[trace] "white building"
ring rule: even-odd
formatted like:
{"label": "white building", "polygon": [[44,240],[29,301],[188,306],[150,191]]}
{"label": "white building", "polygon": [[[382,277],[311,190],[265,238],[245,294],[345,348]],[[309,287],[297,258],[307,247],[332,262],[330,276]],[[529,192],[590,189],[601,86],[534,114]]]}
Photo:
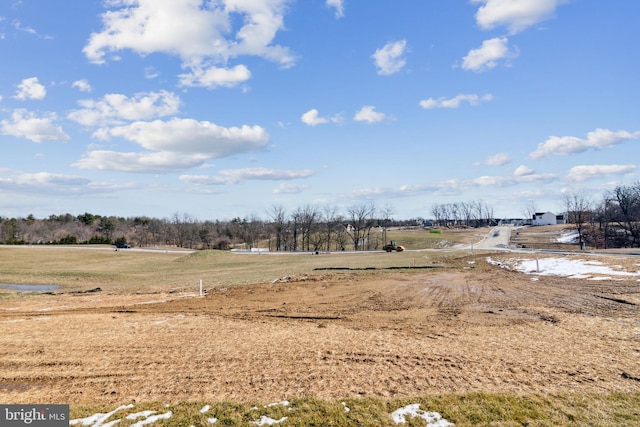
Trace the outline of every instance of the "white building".
{"label": "white building", "polygon": [[532,221],[532,225],[537,226],[548,225],[565,224],[566,222],[564,215],[557,215],[551,212],[538,212],[533,215]]}

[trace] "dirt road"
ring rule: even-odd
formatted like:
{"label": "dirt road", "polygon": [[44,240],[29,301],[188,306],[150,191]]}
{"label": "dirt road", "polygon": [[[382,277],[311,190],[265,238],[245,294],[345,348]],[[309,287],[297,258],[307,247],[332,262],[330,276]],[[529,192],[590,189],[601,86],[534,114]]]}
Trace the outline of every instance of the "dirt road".
{"label": "dirt road", "polygon": [[[486,255],[475,254],[440,269],[379,272],[368,274],[336,273],[299,276],[261,285],[210,289],[206,298],[190,294],[112,294],[56,295],[3,302],[0,313],[0,400],[18,403],[40,401],[73,403],[125,403],[134,401],[221,400],[225,399],[274,401],[293,397],[346,398],[362,396],[394,397],[469,391],[532,393],[624,391],[640,391],[640,283],[637,276],[606,280],[584,280],[556,277],[533,277],[486,263]],[[626,265],[630,271],[639,270],[635,260]]]}

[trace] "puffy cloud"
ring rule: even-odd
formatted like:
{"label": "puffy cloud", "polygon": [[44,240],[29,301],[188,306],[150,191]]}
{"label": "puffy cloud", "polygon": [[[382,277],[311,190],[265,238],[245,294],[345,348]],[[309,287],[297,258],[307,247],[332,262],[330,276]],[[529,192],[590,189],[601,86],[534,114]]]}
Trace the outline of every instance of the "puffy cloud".
{"label": "puffy cloud", "polygon": [[500,166],[508,163],[512,160],[509,155],[505,153],[500,153],[490,156],[481,162],[477,162],[473,164],[477,166],[481,165],[496,166]]}
{"label": "puffy cloud", "polygon": [[173,118],[169,120],[137,121],[126,125],[100,128],[94,134],[94,138],[107,141],[113,138],[119,138],[136,143],[147,151],[137,152],[122,152],[103,150],[94,150],[87,153],[73,165],[79,168],[131,172],[150,173],[175,172],[203,165],[206,160],[213,158],[220,158],[250,152],[264,150],[269,143],[269,134],[260,126],[223,127],[211,122],[188,119]]}
{"label": "puffy cloud", "polygon": [[188,119],[173,118],[167,121],[157,120],[149,122],[141,121],[122,126],[118,126],[103,130],[98,135],[105,139],[116,137],[137,143],[146,149],[151,150],[190,154],[203,154],[211,158],[220,158],[242,153],[264,150],[269,142],[269,137],[266,131],[260,126],[223,127],[211,122]]}
{"label": "puffy cloud", "polygon": [[179,179],[185,182],[206,185],[217,185],[236,184],[243,181],[250,180],[273,180],[277,181],[284,180],[290,180],[309,177],[317,173],[312,170],[283,170],[264,168],[244,168],[242,169],[220,170],[217,176],[201,175],[182,175]]}
{"label": "puffy cloud", "polygon": [[91,126],[115,123],[120,123],[124,120],[128,121],[149,119],[177,114],[181,103],[179,97],[173,93],[164,90],[159,92],[138,93],[131,97],[120,94],[107,94],[100,100],[82,100],[78,102],[83,109],[73,111],[68,114],[68,118],[86,126]]}
{"label": "puffy cloud", "polygon": [[183,154],[165,151],[157,152],[120,152],[101,150],[95,150],[89,152],[78,161],[71,165],[82,169],[90,169],[140,173],[159,173],[174,172],[196,167],[201,165],[207,160],[207,156],[200,154]]}
{"label": "puffy cloud", "polygon": [[378,70],[378,75],[389,75],[397,73],[403,68],[406,63],[404,56],[407,44],[406,39],[394,42],[390,42],[381,48],[376,50],[372,57]]}
{"label": "puffy cloud", "polygon": [[442,97],[437,99],[431,98],[420,101],[420,105],[425,109],[446,108],[456,109],[464,102],[474,106],[478,105],[482,102],[492,101],[493,97],[491,94],[486,94],[481,96],[474,94],[459,94],[454,97],[449,99]]}
{"label": "puffy cloud", "polygon": [[336,9],[335,10],[335,14],[336,18],[340,18],[344,17],[344,0],[326,0],[326,3],[327,7]]}
{"label": "puffy cloud", "polygon": [[250,79],[251,73],[247,67],[243,65],[238,65],[232,68],[221,68],[213,66],[206,68],[198,65],[192,68],[190,73],[179,75],[180,85],[188,87],[205,87],[210,89],[214,89],[218,87],[233,87]]}
{"label": "puffy cloud", "polygon": [[12,114],[11,121],[3,120],[0,123],[0,128],[3,134],[18,137],[25,138],[37,143],[45,141],[67,141],[71,138],[63,131],[61,127],[54,124],[56,118],[55,114],[51,114],[45,117],[38,117],[33,113],[23,109],[16,109]]}
{"label": "puffy cloud", "polygon": [[340,115],[335,115],[328,118],[322,117],[321,118],[317,109],[311,109],[303,114],[301,117],[301,121],[306,124],[310,126],[315,126],[332,122],[333,123],[338,123],[342,120]]}
{"label": "puffy cloud", "polygon": [[386,118],[385,114],[383,113],[376,112],[374,106],[364,106],[355,114],[354,119],[355,121],[366,122],[370,124],[382,121]]}
{"label": "puffy cloud", "polygon": [[535,151],[531,153],[529,157],[533,159],[537,159],[552,155],[565,155],[583,152],[592,149],[600,149],[620,143],[629,140],[634,140],[640,138],[640,131],[633,132],[623,131],[614,132],[608,129],[603,129],[599,128],[594,131],[588,133],[586,139],[570,136],[566,136],[562,137],[552,136],[544,142],[540,143]]}
{"label": "puffy cloud", "polygon": [[506,26],[512,34],[523,30],[553,16],[557,7],[563,0],[472,0],[473,3],[481,3],[482,5],[476,14],[476,21],[481,28],[487,30],[492,29],[498,26]]}
{"label": "puffy cloud", "polygon": [[583,181],[604,175],[618,175],[631,172],[637,169],[636,165],[584,165],[571,168],[566,178],[571,181]]}
{"label": "puffy cloud", "polygon": [[283,17],[287,0],[250,1],[242,0],[222,0],[214,2],[206,2],[202,0],[112,0],[105,3],[109,10],[102,15],[103,29],[91,35],[83,50],[87,58],[94,63],[104,63],[108,53],[129,49],[142,55],[158,52],[179,56],[185,68],[193,69],[193,73],[180,76],[183,84],[202,85],[206,82],[229,82],[248,75],[241,69],[231,69],[233,76],[225,75],[221,77],[219,69],[202,66],[208,62],[226,64],[229,59],[245,55],[258,56],[277,63],[284,67],[293,66],[295,59],[288,48],[272,44],[277,32],[284,27]]}
{"label": "puffy cloud", "polygon": [[46,95],[46,89],[39,81],[37,77],[33,77],[22,80],[21,84],[18,84],[18,89],[14,98],[16,99],[23,100],[32,99],[39,100],[43,99]]}
{"label": "puffy cloud", "polygon": [[521,177],[522,177],[534,174],[535,172],[534,170],[524,165],[520,165],[522,166],[517,167],[514,172],[514,176]]}
{"label": "puffy cloud", "polygon": [[81,79],[83,80],[78,80],[72,83],[72,87],[79,89],[82,92],[89,92],[93,91],[91,86],[86,79]]}
{"label": "puffy cloud", "polygon": [[463,59],[462,69],[478,72],[486,71],[497,66],[499,61],[506,58],[511,58],[517,56],[517,52],[511,51],[508,46],[508,39],[505,37],[500,37],[483,41],[481,48],[470,50],[468,54]]}

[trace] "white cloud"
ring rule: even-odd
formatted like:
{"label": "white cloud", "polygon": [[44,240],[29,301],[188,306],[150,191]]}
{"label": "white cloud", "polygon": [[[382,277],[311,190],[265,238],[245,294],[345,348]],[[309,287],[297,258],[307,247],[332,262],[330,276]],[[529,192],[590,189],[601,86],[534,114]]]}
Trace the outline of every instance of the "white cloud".
{"label": "white cloud", "polygon": [[522,175],[518,175],[514,173],[514,175],[500,176],[482,176],[472,180],[472,184],[482,187],[504,187],[516,185],[521,183],[542,182],[550,182],[555,180],[558,178],[556,174],[538,174],[530,173]]}
{"label": "white cloud", "polygon": [[46,95],[46,88],[41,84],[39,82],[37,77],[34,77],[25,79],[18,85],[18,89],[14,97],[15,99],[24,100],[30,99],[39,100],[43,99]]}
{"label": "white cloud", "polygon": [[307,178],[317,173],[312,170],[283,170],[264,168],[244,168],[242,169],[220,170],[217,176],[201,175],[182,175],[179,179],[183,181],[195,184],[210,185],[219,185],[236,184],[243,181],[250,180],[272,180],[276,181],[285,180],[290,180],[303,178]]}
{"label": "white cloud", "polygon": [[72,83],[72,87],[79,89],[82,92],[89,92],[93,91],[91,86],[86,79],[81,79],[83,80],[78,80]]}
{"label": "white cloud", "polygon": [[425,109],[446,108],[456,109],[464,102],[468,103],[469,105],[476,106],[483,102],[491,101],[494,97],[490,94],[486,94],[481,96],[474,94],[459,94],[454,97],[449,99],[442,97],[437,99],[431,98],[420,101],[420,105]]}
{"label": "white cloud", "polygon": [[53,173],[41,172],[40,173],[26,174],[22,174],[9,178],[5,178],[2,182],[18,185],[33,186],[37,186],[39,187],[52,185],[59,186],[70,186],[85,185],[90,182],[88,179],[73,175],[57,174]]}
{"label": "white cloud", "polygon": [[[283,67],[291,67],[296,60],[286,47],[272,44],[277,32],[284,27],[283,17],[286,10],[287,0],[250,1],[246,0],[221,0],[214,2],[204,2],[200,0],[113,0],[105,3],[109,10],[102,15],[103,29],[91,35],[83,50],[87,58],[94,63],[105,63],[108,54],[127,49],[143,55],[159,52],[180,57],[184,68],[193,70],[191,79],[188,74],[181,76],[183,82],[199,85],[216,80],[214,76],[201,72],[203,68],[211,69],[214,75],[216,70],[202,64],[213,63],[225,65],[229,59],[245,55],[256,56],[278,63]],[[229,84],[229,75],[222,80]],[[240,69],[234,69],[237,79]]]}
{"label": "white cloud", "polygon": [[469,70],[476,72],[486,71],[497,66],[499,61],[506,58],[512,58],[517,56],[517,51],[510,51],[508,44],[508,39],[505,37],[500,37],[483,41],[481,48],[470,50],[468,54],[463,59],[462,69]]}
{"label": "white cloud", "polygon": [[71,165],[83,169],[109,170],[113,171],[143,173],[162,173],[179,171],[196,167],[201,165],[207,160],[207,156],[200,154],[183,154],[172,152],[163,151],[159,152],[120,152],[99,150],[89,152],[78,161]]}
{"label": "white cloud", "polygon": [[319,113],[317,109],[311,109],[303,114],[301,117],[301,121],[306,124],[312,126],[318,126],[316,125],[327,123],[328,119],[323,118],[319,117]]}
{"label": "white cloud", "polygon": [[144,77],[147,79],[154,79],[160,76],[160,74],[158,70],[154,67],[153,66],[149,66],[144,69]]}
{"label": "white cloud", "polygon": [[532,169],[524,165],[520,165],[520,166],[516,168],[514,172],[514,176],[521,177],[531,175],[535,173],[536,172]]}
{"label": "white cloud", "polygon": [[386,117],[384,113],[380,113],[375,111],[376,107],[372,106],[364,106],[355,114],[354,119],[355,121],[366,122],[370,124],[373,123],[379,122],[385,119]]}
{"label": "white cloud", "polygon": [[274,195],[275,194],[298,194],[309,188],[307,185],[291,184],[282,184],[273,190]]}
{"label": "white cloud", "polygon": [[474,163],[475,166],[481,165],[496,166],[500,166],[511,162],[511,159],[509,155],[505,153],[499,153],[488,157],[481,162]]}
{"label": "white cloud", "polygon": [[403,68],[406,63],[404,56],[406,49],[406,39],[394,42],[390,42],[381,48],[376,50],[372,57],[378,70],[378,75],[389,75],[397,73]]}
{"label": "white cloud", "polygon": [[427,193],[439,196],[450,196],[459,195],[465,192],[472,191],[478,187],[489,188],[499,188],[510,187],[525,183],[548,183],[558,180],[557,174],[536,174],[530,169],[518,171],[519,167],[513,175],[495,176],[481,176],[477,178],[468,180],[450,179],[435,183],[423,184],[406,184],[396,188],[389,188],[385,189],[377,188],[361,189],[350,192],[345,197],[352,198],[406,197],[418,195]]}
{"label": "white cloud", "polygon": [[71,138],[63,131],[61,127],[54,124],[56,117],[54,113],[44,117],[38,117],[33,113],[23,109],[16,109],[11,116],[11,121],[3,120],[0,123],[0,128],[3,134],[12,136],[25,138],[37,143],[45,141],[67,141]]}
{"label": "white cloud", "polygon": [[214,89],[218,87],[233,87],[250,79],[252,74],[247,67],[243,65],[238,65],[232,68],[223,68],[212,66],[206,69],[199,65],[195,65],[192,69],[190,73],[179,75],[180,85],[188,87],[205,87],[210,89]]}
{"label": "white cloud", "polygon": [[344,17],[344,0],[326,0],[326,3],[327,7],[336,9],[335,10],[335,14],[336,18],[340,18]]}
{"label": "white cloud", "polygon": [[636,165],[584,165],[571,168],[566,178],[571,181],[583,181],[605,175],[619,175],[631,172],[637,169]]}
{"label": "white cloud", "polygon": [[157,92],[136,93],[132,98],[121,94],[107,94],[100,100],[82,100],[78,102],[83,109],[75,110],[68,114],[68,118],[86,126],[91,126],[120,123],[124,121],[143,120],[172,115],[178,113],[181,102],[179,97],[173,93],[164,90]]}
{"label": "white cloud", "polygon": [[306,124],[310,126],[316,126],[321,124],[332,123],[340,123],[342,119],[340,115],[335,115],[328,118],[322,117],[321,118],[317,109],[311,109],[303,114],[301,117],[301,121]]}
{"label": "white cloud", "polygon": [[476,14],[476,20],[478,24],[482,29],[489,30],[499,26],[506,26],[512,34],[516,33],[547,19],[553,16],[557,7],[562,1],[560,0],[472,0],[473,3],[481,3],[482,5]]}
{"label": "white cloud", "polygon": [[530,158],[537,159],[552,155],[565,155],[583,152],[592,149],[600,149],[620,143],[629,140],[635,140],[640,138],[640,131],[633,132],[623,131],[614,132],[608,129],[603,129],[599,128],[594,131],[588,133],[586,139],[570,136],[566,136],[562,137],[552,136],[544,142],[540,143],[535,151],[530,154]]}
{"label": "white cloud", "polygon": [[118,126],[102,130],[96,135],[106,139],[115,137],[134,142],[149,150],[166,151],[187,154],[202,154],[212,158],[220,158],[242,153],[258,151],[265,149],[269,142],[269,134],[260,126],[223,127],[211,122],[188,119],[173,118],[167,121],[157,120],[149,122],[141,121],[122,126]]}

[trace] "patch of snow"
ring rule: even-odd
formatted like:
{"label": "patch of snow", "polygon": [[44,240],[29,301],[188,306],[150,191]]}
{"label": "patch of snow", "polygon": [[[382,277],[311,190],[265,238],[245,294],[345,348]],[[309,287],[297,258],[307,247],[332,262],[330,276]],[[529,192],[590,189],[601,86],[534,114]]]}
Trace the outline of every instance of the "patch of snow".
{"label": "patch of snow", "polygon": [[204,407],[200,409],[200,413],[205,413],[209,411],[210,409],[210,405],[205,405]]}
{"label": "patch of snow", "polygon": [[[79,424],[84,426],[101,427],[105,427],[104,422],[114,414],[120,410],[133,408],[133,403],[128,405],[123,405],[118,407],[114,410],[108,413],[102,414],[103,413],[98,413],[82,419],[70,420],[68,424],[73,425]],[[111,422],[110,425],[114,425]]]}
{"label": "patch of snow", "polygon": [[398,409],[390,414],[393,420],[397,424],[402,424],[406,423],[406,417],[421,418],[427,421],[427,427],[453,427],[454,425],[441,417],[440,413],[434,412],[428,412],[420,409],[420,404],[411,404]]}
{"label": "patch of snow", "polygon": [[258,421],[251,422],[251,424],[259,426],[272,425],[278,424],[283,422],[288,418],[286,417],[282,417],[281,419],[277,420],[271,418],[263,415]]}
{"label": "patch of snow", "polygon": [[488,257],[486,262],[507,269],[512,269],[527,274],[533,274],[543,276],[560,276],[578,279],[591,279],[593,275],[608,276],[625,276],[640,277],[640,272],[630,272],[622,270],[622,266],[608,266],[598,261],[590,260],[559,258],[521,259],[511,259],[504,262],[500,262]]}
{"label": "patch of snow", "polygon": [[143,420],[131,425],[131,427],[142,427],[142,426],[157,422],[159,420],[165,419],[169,419],[172,415],[172,411],[170,411],[164,414],[154,415],[149,417],[144,420]]}
{"label": "patch of snow", "polygon": [[579,241],[579,234],[577,230],[570,231],[572,232],[562,234],[561,237],[557,238],[556,241],[560,243],[571,244],[580,242]]}
{"label": "patch of snow", "polygon": [[217,418],[211,417],[212,418],[207,418],[207,422],[210,424],[215,424],[218,420]]}
{"label": "patch of snow", "polygon": [[146,410],[147,411],[142,411],[140,412],[127,415],[125,418],[129,420],[134,420],[141,417],[147,418],[152,415],[156,413],[156,411]]}
{"label": "patch of snow", "polygon": [[283,401],[269,404],[264,407],[266,408],[271,407],[280,406],[280,405],[285,407],[289,406],[290,403],[288,401],[284,400]]}

